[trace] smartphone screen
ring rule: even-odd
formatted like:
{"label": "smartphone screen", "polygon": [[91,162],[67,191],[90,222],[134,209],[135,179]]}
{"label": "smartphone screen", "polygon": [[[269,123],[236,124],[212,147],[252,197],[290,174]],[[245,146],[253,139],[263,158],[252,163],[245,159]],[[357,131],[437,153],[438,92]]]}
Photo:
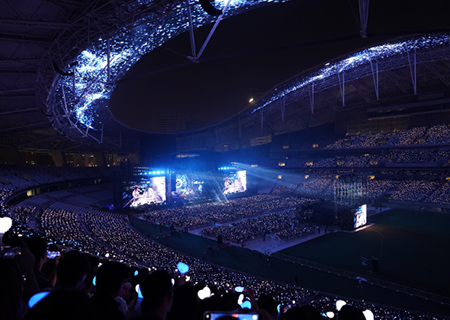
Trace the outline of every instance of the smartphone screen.
{"label": "smartphone screen", "polygon": [[58,251],[47,251],[47,258],[50,259],[54,259],[61,256],[60,252]]}
{"label": "smartphone screen", "polygon": [[233,318],[239,320],[259,320],[259,315],[255,313],[250,313],[228,312],[223,312],[217,311],[211,312],[209,311],[204,313],[204,320],[232,320]]}
{"label": "smartphone screen", "polygon": [[14,258],[15,256],[16,255],[21,254],[21,248],[19,247],[3,247],[1,251],[0,252],[0,256],[4,258]]}

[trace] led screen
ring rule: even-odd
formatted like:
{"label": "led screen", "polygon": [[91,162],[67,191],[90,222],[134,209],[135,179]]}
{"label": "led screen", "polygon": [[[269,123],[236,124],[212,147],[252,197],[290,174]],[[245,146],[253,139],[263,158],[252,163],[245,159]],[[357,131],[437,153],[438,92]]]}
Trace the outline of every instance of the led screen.
{"label": "led screen", "polygon": [[246,172],[245,170],[241,170],[234,173],[230,173],[225,176],[223,182],[223,194],[225,195],[229,195],[237,193],[245,192],[247,188],[246,183]]}
{"label": "led screen", "polygon": [[367,224],[367,205],[365,204],[363,205],[358,207],[355,213],[354,220],[354,227],[355,229],[365,225]]}
{"label": "led screen", "polygon": [[126,187],[126,200],[125,207],[130,207],[135,208],[146,205],[160,204],[166,201],[166,184],[165,177],[153,177],[149,178],[143,178],[137,181],[132,181],[128,182],[128,187]]}
{"label": "led screen", "polygon": [[200,198],[203,196],[204,186],[204,181],[200,177],[195,174],[191,173],[185,173],[181,174],[176,174],[176,182],[175,195],[179,197],[188,199],[191,198]]}

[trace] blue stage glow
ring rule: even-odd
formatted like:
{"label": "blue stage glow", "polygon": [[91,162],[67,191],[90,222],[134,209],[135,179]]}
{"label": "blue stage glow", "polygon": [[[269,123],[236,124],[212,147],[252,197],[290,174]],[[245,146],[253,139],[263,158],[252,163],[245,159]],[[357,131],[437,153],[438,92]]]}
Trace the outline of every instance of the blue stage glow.
{"label": "blue stage glow", "polygon": [[250,301],[246,300],[248,301],[245,301],[241,304],[240,305],[241,308],[244,309],[246,308],[251,309],[252,305]]}
{"label": "blue stage glow", "polygon": [[32,296],[29,300],[28,305],[30,309],[36,304],[40,301],[50,293],[49,291],[44,291],[46,292],[40,292]]}
{"label": "blue stage glow", "polygon": [[307,86],[317,81],[325,80],[330,77],[371,62],[403,54],[417,50],[428,49],[449,44],[450,38],[449,34],[431,34],[413,38],[406,40],[375,46],[353,54],[342,60],[326,64],[324,68],[322,68],[317,71],[299,78],[291,80],[274,89],[263,103],[252,111],[252,113],[264,108],[274,102],[290,93]]}

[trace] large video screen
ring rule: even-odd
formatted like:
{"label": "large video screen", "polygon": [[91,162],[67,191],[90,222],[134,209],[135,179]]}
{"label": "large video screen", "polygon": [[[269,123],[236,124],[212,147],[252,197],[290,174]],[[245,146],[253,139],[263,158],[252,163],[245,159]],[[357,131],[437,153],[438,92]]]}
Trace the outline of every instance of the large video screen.
{"label": "large video screen", "polygon": [[231,195],[233,194],[245,192],[247,190],[246,171],[244,170],[239,170],[241,171],[237,171],[234,173],[230,173],[225,175],[223,181],[223,187],[224,185],[223,191],[222,191],[224,195]]}
{"label": "large video screen", "polygon": [[166,182],[165,177],[154,177],[137,179],[133,181],[128,182],[124,192],[125,200],[126,201],[124,207],[128,207],[135,208],[140,207],[146,205],[151,205],[163,203],[166,201]]}
{"label": "large video screen", "polygon": [[355,229],[365,225],[367,224],[367,205],[365,204],[360,206],[359,206],[356,211],[354,217],[354,227]]}
{"label": "large video screen", "polygon": [[204,191],[204,182],[202,178],[198,175],[194,173],[184,173],[180,174],[176,173],[176,179],[175,196],[182,198],[188,199],[197,198],[202,198]]}

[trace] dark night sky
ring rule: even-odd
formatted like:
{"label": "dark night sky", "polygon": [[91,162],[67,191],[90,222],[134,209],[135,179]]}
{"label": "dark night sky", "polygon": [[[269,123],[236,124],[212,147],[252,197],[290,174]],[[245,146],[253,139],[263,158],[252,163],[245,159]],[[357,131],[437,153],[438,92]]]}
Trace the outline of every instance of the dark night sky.
{"label": "dark night sky", "polygon": [[[370,2],[368,33],[368,39],[361,39],[360,34],[358,0],[292,0],[286,3],[266,6],[222,21],[201,58],[200,63],[194,63],[186,58],[191,52],[188,33],[181,35],[141,58],[120,82],[112,96],[110,107],[115,118],[128,126],[144,130],[157,131],[160,117],[177,115],[189,121],[196,120],[208,125],[216,123],[235,114],[248,106],[248,98],[265,93],[278,84],[303,71],[369,46],[413,33],[442,30],[448,32],[450,21],[447,16],[450,11],[450,0],[431,1],[379,0]],[[196,30],[197,51],[210,29],[211,25]]]}

